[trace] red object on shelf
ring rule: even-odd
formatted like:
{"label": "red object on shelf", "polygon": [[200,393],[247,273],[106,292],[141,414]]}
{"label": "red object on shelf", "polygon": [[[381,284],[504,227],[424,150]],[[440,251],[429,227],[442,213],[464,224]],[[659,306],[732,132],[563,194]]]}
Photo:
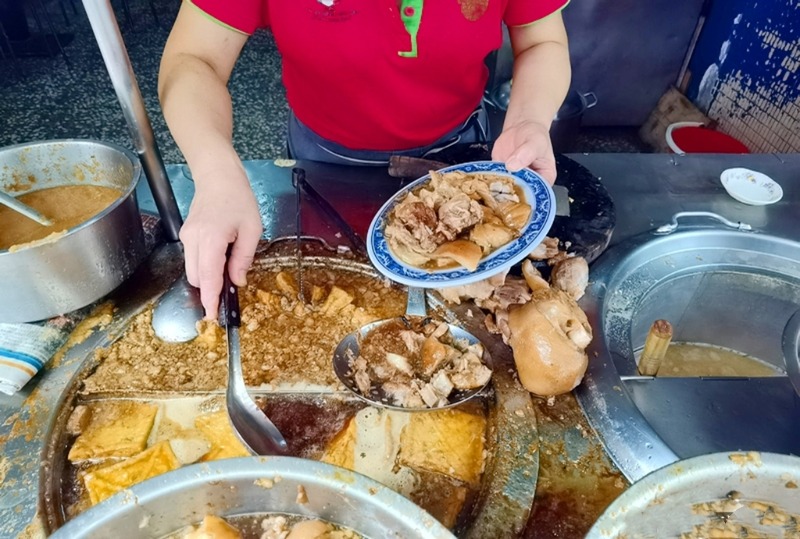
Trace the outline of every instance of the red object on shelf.
{"label": "red object on shelf", "polygon": [[667,141],[671,149],[677,153],[710,153],[743,154],[750,153],[749,149],[739,140],[729,135],[700,125],[674,124],[667,130]]}

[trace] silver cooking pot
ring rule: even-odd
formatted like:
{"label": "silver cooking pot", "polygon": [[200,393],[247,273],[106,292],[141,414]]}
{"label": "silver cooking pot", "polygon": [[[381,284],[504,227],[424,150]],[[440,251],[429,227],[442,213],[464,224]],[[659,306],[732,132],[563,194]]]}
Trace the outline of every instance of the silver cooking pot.
{"label": "silver cooking pot", "polygon": [[141,175],[141,167],[133,153],[123,148],[99,141],[66,139],[28,143],[0,148],[0,189],[17,196],[25,193],[63,185],[88,184],[112,187],[121,191],[119,198],[103,211],[54,240],[37,242],[18,250],[0,250],[0,322],[16,323],[37,321],[72,311],[90,304],[110,292],[130,276],[145,254],[143,229],[134,190]]}
{"label": "silver cooking pot", "polygon": [[353,530],[370,539],[455,539],[454,535],[429,514],[400,494],[367,477],[343,468],[321,462],[291,457],[244,457],[191,465],[156,477],[138,484],[85,511],[54,532],[52,539],[95,539],[124,536],[130,539],[160,538],[200,521],[208,514],[224,517],[278,513],[324,520]]}

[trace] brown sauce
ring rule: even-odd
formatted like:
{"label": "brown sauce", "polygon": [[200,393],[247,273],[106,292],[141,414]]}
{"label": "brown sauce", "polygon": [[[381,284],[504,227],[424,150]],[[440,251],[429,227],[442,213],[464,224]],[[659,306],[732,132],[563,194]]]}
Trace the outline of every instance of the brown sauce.
{"label": "brown sauce", "polygon": [[20,195],[17,199],[36,210],[53,222],[52,226],[43,226],[11,209],[0,205],[0,251],[43,239],[52,234],[66,231],[85,222],[109,206],[120,197],[121,191],[110,187],[91,185],[65,185],[40,190]]}
{"label": "brown sauce", "polygon": [[671,343],[659,367],[657,375],[661,377],[683,377],[706,376],[733,377],[765,377],[778,376],[783,374],[773,366],[760,360],[732,350],[706,344],[684,343]]}

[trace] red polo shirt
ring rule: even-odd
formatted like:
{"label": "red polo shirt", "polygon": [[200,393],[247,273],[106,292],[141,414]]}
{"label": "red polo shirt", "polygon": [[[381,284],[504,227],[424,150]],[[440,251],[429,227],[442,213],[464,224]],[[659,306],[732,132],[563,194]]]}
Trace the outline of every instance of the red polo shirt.
{"label": "red polo shirt", "polygon": [[[480,103],[488,77],[484,58],[502,45],[501,20],[510,26],[524,25],[538,20],[562,8],[568,0],[403,0],[400,6],[396,0],[189,0],[196,6],[218,21],[247,35],[262,27],[270,27],[282,58],[283,78],[288,102],[298,119],[320,136],[349,148],[360,150],[401,150],[427,145],[458,126]],[[408,18],[419,22],[417,31],[407,30]],[[416,52],[412,54],[412,33],[416,33]]]}

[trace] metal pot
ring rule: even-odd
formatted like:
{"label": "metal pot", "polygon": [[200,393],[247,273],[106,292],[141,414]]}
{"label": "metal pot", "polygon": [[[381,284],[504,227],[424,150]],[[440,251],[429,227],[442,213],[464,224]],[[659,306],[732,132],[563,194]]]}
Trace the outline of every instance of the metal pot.
{"label": "metal pot", "polygon": [[[576,389],[576,396],[614,463],[632,482],[678,459],[741,448],[783,454],[800,454],[800,430],[797,351],[800,340],[800,320],[796,314],[800,300],[800,242],[749,231],[749,225],[733,222],[710,212],[685,212],[674,215],[671,223],[618,244],[603,254],[592,266],[592,282],[580,302],[593,326],[595,338],[586,351],[597,361],[590,361],[583,384]],[[777,375],[766,377],[687,376],[683,377],[639,376],[636,356],[643,347],[652,322],[659,319],[669,320],[674,328],[673,342],[703,344],[734,351],[772,366]],[[710,228],[706,222],[692,223],[694,218],[716,219],[721,225]]]}
{"label": "metal pot", "polygon": [[21,144],[0,149],[0,188],[18,195],[51,187],[76,184],[88,184],[112,187],[121,191],[120,197],[107,208],[87,221],[69,230],[62,236],[52,241],[43,241],[15,251],[0,250],[0,322],[17,323],[36,321],[72,311],[90,304],[110,292],[130,276],[145,254],[143,229],[134,190],[141,175],[141,168],[135,156],[123,148],[99,141],[66,139]]}
{"label": "metal pot", "polygon": [[[577,137],[579,133],[583,114],[589,109],[595,106],[598,101],[596,95],[592,92],[584,93],[571,89],[556,114],[550,128],[550,135],[553,147],[555,153],[568,153],[574,151]],[[509,104],[512,81],[508,80],[496,87],[488,97],[488,101],[498,112],[499,116],[504,116]],[[492,132],[499,135],[502,125],[502,119],[496,120],[493,124]]]}
{"label": "metal pot", "polygon": [[593,92],[582,93],[576,90],[570,90],[558,111],[551,125],[550,134],[553,147],[555,153],[568,153],[574,151],[576,142],[580,129],[583,115],[585,111],[595,106],[598,102],[597,98]]}
{"label": "metal pot", "polygon": [[162,537],[199,521],[206,515],[227,516],[272,513],[280,513],[320,519],[349,528],[371,539],[388,538],[453,539],[453,535],[431,516],[409,500],[374,480],[346,469],[316,461],[289,457],[246,457],[193,465],[150,479],[116,495],[84,512],[57,530],[51,537],[77,539],[117,537],[124,529],[124,535],[132,539]]}

